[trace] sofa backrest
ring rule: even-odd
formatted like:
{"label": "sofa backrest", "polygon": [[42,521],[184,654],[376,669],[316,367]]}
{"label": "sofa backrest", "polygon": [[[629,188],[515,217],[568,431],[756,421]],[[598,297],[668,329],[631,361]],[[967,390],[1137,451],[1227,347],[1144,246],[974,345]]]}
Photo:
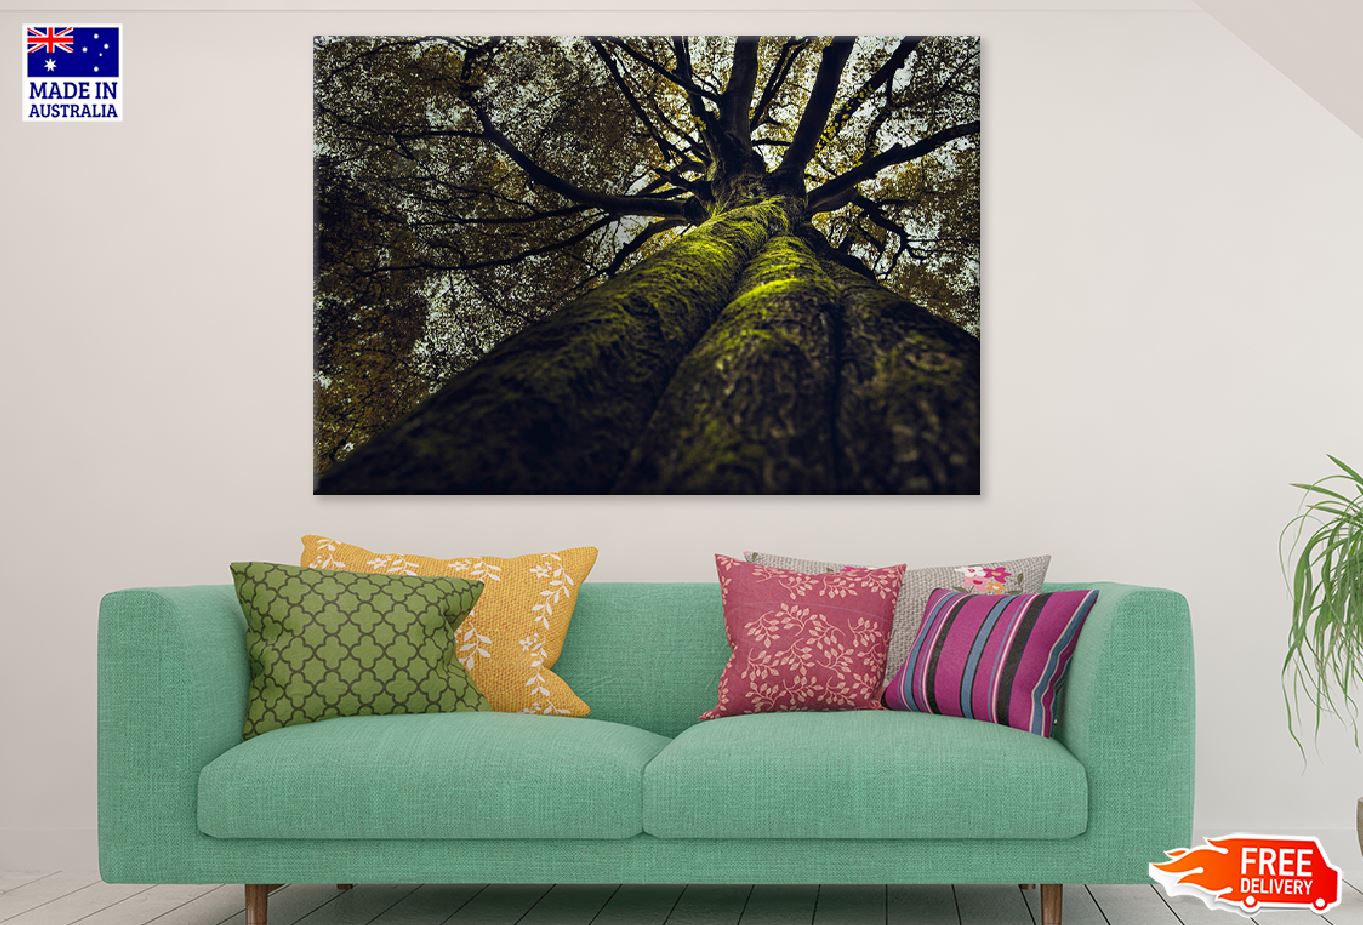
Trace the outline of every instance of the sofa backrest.
{"label": "sofa backrest", "polygon": [[718,582],[670,583],[587,581],[582,587],[562,654],[554,669],[591,708],[593,718],[632,725],[672,737],[697,722],[699,714],[715,706],[718,679],[729,656]]}
{"label": "sofa backrest", "polygon": [[[561,657],[554,669],[590,707],[592,718],[631,725],[673,738],[696,722],[701,713],[715,706],[718,681],[729,655],[718,582],[587,582],[583,584]],[[1046,583],[1046,590],[1095,585]]]}

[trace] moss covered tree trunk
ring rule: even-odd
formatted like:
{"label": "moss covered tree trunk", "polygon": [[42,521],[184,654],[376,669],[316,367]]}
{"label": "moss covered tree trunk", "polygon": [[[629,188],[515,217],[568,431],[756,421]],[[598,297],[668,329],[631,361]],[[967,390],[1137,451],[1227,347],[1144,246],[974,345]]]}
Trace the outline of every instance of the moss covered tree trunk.
{"label": "moss covered tree trunk", "polygon": [[732,210],[709,221],[632,270],[609,281],[546,320],[508,338],[397,425],[372,439],[318,481],[322,493],[609,492],[677,367],[726,304],[743,269],[773,233],[789,227],[782,205],[770,201]]}
{"label": "moss covered tree trunk", "polygon": [[793,200],[775,198],[725,211],[633,269],[499,345],[394,427],[373,439],[321,479],[320,492],[433,493],[697,492],[973,493],[979,486],[979,359],[977,338],[896,295],[872,279],[818,255],[793,232],[809,233]]}
{"label": "moss covered tree trunk", "polygon": [[833,346],[839,293],[805,243],[790,235],[774,235],[746,268],[733,299],[676,372],[616,488],[632,492],[754,493],[759,492],[820,492],[837,490],[834,419],[837,373]]}
{"label": "moss covered tree trunk", "polygon": [[841,291],[842,316],[840,378],[836,420],[841,458],[840,473],[841,490],[853,493],[979,493],[980,372],[978,339],[864,276],[829,261],[823,267]]}

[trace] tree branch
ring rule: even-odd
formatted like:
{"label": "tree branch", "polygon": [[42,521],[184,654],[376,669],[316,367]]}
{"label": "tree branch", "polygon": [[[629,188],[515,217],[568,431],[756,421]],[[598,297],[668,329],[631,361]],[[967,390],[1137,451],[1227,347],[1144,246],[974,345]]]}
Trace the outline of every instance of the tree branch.
{"label": "tree branch", "polygon": [[775,173],[789,179],[799,176],[812,158],[817,143],[823,131],[836,96],[847,61],[854,46],[854,40],[844,37],[836,37],[824,48],[814,83],[789,147]]}
{"label": "tree branch", "polygon": [[959,138],[977,134],[981,128],[978,119],[939,131],[911,145],[896,144],[877,155],[863,161],[856,167],[826,182],[809,193],[809,209],[811,213],[831,211],[842,207],[853,200],[857,184],[873,178],[886,167],[916,160]]}
{"label": "tree branch", "polygon": [[805,38],[789,38],[783,44],[781,49],[765,84],[761,95],[751,117],[751,126],[760,127],[767,118],[767,113],[784,83],[795,61],[806,46],[809,40]]}
{"label": "tree branch", "polygon": [[698,202],[690,210],[685,202],[656,197],[608,194],[586,189],[550,171],[513,143],[494,123],[488,113],[478,102],[474,90],[482,82],[476,77],[477,61],[495,52],[500,40],[493,39],[478,46],[466,54],[461,69],[461,78],[457,91],[460,98],[470,109],[480,125],[485,139],[497,147],[535,183],[573,202],[605,211],[610,216],[637,215],[685,218],[701,207]]}
{"label": "tree branch", "polygon": [[623,266],[625,262],[649,240],[655,236],[669,229],[681,226],[687,223],[682,220],[664,219],[650,224],[639,232],[617,253],[604,273],[607,278],[615,275]]}
{"label": "tree branch", "polygon": [[[648,94],[640,101],[645,103],[654,115],[658,122],[680,140],[681,145],[700,162],[707,162],[711,154],[708,149],[699,138],[698,133],[685,131],[680,127],[663,111],[655,94]],[[701,172],[704,172],[704,163],[701,163]]]}
{"label": "tree branch", "polygon": [[851,201],[871,222],[897,240],[898,246],[889,270],[893,271],[903,254],[907,251],[912,259],[918,259],[919,255],[912,246],[911,241],[905,228],[891,219],[880,205],[865,196],[857,195]]}
{"label": "tree branch", "polygon": [[[395,48],[409,47],[425,43],[429,39],[420,37],[386,40],[378,42],[370,48],[358,53],[349,60],[332,68],[328,75],[328,79],[334,79],[344,72],[356,66],[362,61],[366,61]],[[317,48],[323,47],[323,42],[319,36],[314,42]]]}
{"label": "tree branch", "polygon": [[689,193],[707,202],[711,200],[713,192],[710,182],[704,179],[693,179],[685,176],[679,168],[653,168],[658,175],[672,184],[677,190],[674,195],[681,192]]}
{"label": "tree branch", "polygon": [[648,115],[639,99],[627,82],[614,58],[599,39],[591,38],[589,42],[607,69],[612,79],[631,110],[653,140],[664,158],[683,158],[683,154],[651,119]]}
{"label": "tree branch", "polygon": [[684,204],[673,200],[641,196],[607,194],[585,189],[547,170],[521,150],[494,125],[485,111],[474,102],[470,94],[466,99],[482,127],[486,139],[499,148],[536,183],[574,202],[604,210],[616,216],[627,215],[644,215],[677,218],[684,218],[688,214]]}
{"label": "tree branch", "polygon": [[[634,48],[622,39],[614,38],[605,40],[624,52],[639,63],[666,78],[688,94],[706,97],[718,102],[719,98],[718,94],[700,85],[694,78],[690,65],[689,54],[686,55],[684,67],[681,59],[678,60],[676,70],[670,69]],[[674,39],[674,48],[679,41],[684,43],[685,39]]]}
{"label": "tree branch", "polygon": [[409,217],[375,213],[385,220],[398,222],[414,227],[423,227],[453,225],[506,225],[533,224],[547,219],[565,217],[583,212],[594,207],[582,205],[573,205],[566,207],[533,212],[529,214],[501,217],[450,216],[437,219],[414,220]]}
{"label": "tree branch", "polygon": [[875,274],[859,259],[848,251],[845,246],[835,247],[826,236],[811,225],[807,225],[799,233],[799,237],[810,245],[819,260],[836,263],[870,279],[876,279]]}
{"label": "tree branch", "polygon": [[895,75],[922,41],[922,37],[906,37],[901,40],[886,62],[872,74],[870,78],[853,92],[842,104],[828,122],[826,130],[821,134],[820,147],[839,134],[859,108],[863,105],[880,89],[890,84]]}
{"label": "tree branch", "polygon": [[939,86],[934,90],[914,95],[905,93],[902,99],[895,100],[892,83],[887,83],[884,88],[886,97],[885,103],[868,123],[863,143],[864,157],[870,158],[878,145],[878,138],[880,130],[887,121],[899,112],[916,110],[924,104],[935,100],[952,92],[967,93],[956,85],[957,79],[971,69],[972,65],[977,66],[977,54],[973,54],[963,57]]}
{"label": "tree branch", "polygon": [[746,143],[750,141],[751,129],[751,107],[756,85],[758,62],[757,54],[758,43],[756,38],[738,37],[735,41],[729,78],[720,103],[720,121],[725,132]]}
{"label": "tree branch", "polygon": [[676,82],[686,91],[689,108],[693,118],[701,126],[706,133],[712,133],[714,126],[713,119],[706,107],[703,97],[706,92],[695,81],[689,52],[688,39],[684,37],[674,37],[672,41],[677,70]]}
{"label": "tree branch", "polygon": [[883,126],[894,113],[896,108],[892,86],[888,84],[885,88],[885,103],[868,122],[865,132],[862,157],[864,159],[871,157],[878,145],[879,134]]}
{"label": "tree branch", "polygon": [[378,267],[357,271],[357,276],[368,277],[383,273],[416,270],[441,272],[474,270],[510,266],[530,257],[541,256],[582,241],[597,231],[615,221],[614,217],[607,215],[565,238],[503,257],[455,264],[438,264],[426,262]]}

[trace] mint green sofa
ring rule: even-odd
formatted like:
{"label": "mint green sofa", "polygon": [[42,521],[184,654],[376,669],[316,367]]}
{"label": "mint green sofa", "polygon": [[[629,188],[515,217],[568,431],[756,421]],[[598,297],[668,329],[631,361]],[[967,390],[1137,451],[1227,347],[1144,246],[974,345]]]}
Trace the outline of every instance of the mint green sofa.
{"label": "mint green sofa", "polygon": [[[728,655],[717,584],[590,583],[584,586],[558,671],[592,707],[592,718],[470,713],[339,719],[277,730],[243,743],[241,732],[248,680],[243,617],[230,586],[144,589],[112,593],[102,602],[99,641],[99,834],[102,877],[109,882],[246,883],[252,922],[264,922],[266,884],[307,882],[1018,883],[1142,882],[1164,849],[1189,845],[1193,787],[1193,668],[1187,602],[1171,591],[1106,584],[1079,640],[1065,683],[1054,740],[978,721],[910,713],[872,712],[751,715],[696,723],[698,714],[713,705],[717,680]],[[1049,885],[1042,902],[1058,922],[1060,891]]]}

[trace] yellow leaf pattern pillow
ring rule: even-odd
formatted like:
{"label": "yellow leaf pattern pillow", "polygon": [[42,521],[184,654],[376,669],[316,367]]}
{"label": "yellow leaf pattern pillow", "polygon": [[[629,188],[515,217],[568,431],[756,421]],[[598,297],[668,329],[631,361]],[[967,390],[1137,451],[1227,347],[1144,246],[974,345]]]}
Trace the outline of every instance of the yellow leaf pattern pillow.
{"label": "yellow leaf pattern pillow", "polygon": [[485,587],[474,609],[457,630],[455,655],[495,711],[586,716],[591,710],[552,669],[560,655],[581,585],[594,565],[599,551],[592,547],[578,547],[557,552],[530,554],[512,558],[471,556],[440,558],[401,554],[383,554],[321,536],[304,536],[300,565],[310,568],[426,576],[453,576],[481,581]]}

